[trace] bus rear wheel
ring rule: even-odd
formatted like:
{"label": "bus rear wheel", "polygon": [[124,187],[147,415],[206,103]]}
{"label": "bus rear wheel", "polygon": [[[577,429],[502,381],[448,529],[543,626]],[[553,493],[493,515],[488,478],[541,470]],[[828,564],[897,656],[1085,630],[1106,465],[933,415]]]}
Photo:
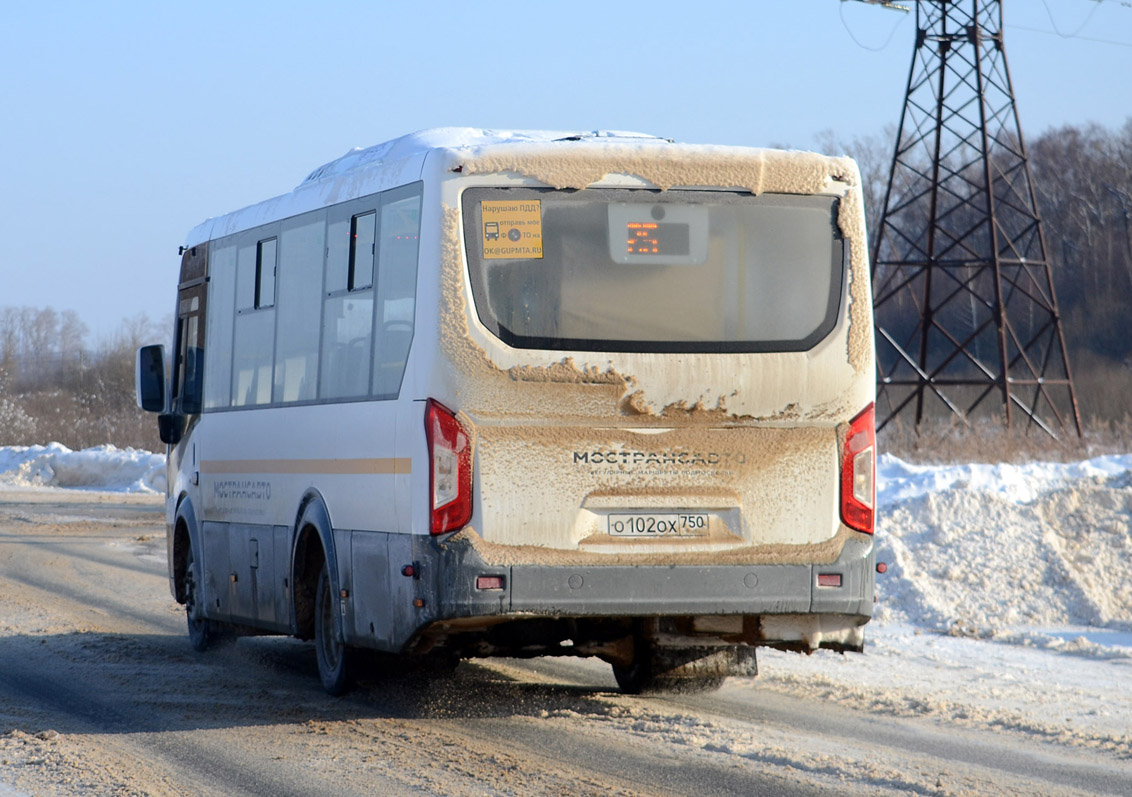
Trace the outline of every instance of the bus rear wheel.
{"label": "bus rear wheel", "polygon": [[338,629],[335,614],[336,602],[332,593],[331,584],[328,567],[324,561],[319,577],[316,591],[315,612],[315,642],[317,663],[320,679],[326,692],[335,697],[346,692],[352,684],[351,667],[352,651],[346,646]]}
{"label": "bus rear wheel", "polygon": [[712,653],[696,649],[659,649],[653,646],[649,640],[639,638],[635,641],[632,661],[626,665],[612,664],[613,673],[619,687],[627,694],[698,693],[714,691],[720,688],[729,673],[714,660]]}

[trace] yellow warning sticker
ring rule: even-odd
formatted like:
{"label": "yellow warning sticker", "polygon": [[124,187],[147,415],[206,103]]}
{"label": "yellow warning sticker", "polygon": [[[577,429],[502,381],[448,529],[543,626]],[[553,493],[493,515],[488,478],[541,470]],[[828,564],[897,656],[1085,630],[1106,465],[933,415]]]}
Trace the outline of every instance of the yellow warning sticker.
{"label": "yellow warning sticker", "polygon": [[519,201],[481,201],[483,259],[530,259],[543,257],[541,206],[541,200],[523,200]]}

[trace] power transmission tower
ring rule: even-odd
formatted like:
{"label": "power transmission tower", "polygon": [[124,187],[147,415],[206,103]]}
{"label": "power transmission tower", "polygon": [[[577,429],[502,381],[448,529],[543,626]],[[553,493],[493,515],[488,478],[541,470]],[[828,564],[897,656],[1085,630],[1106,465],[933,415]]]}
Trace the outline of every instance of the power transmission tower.
{"label": "power transmission tower", "polygon": [[983,415],[1004,415],[1007,427],[1016,418],[1054,435],[1068,428],[1082,431],[1035,194],[1019,124],[1003,43],[1001,0],[916,0],[917,38],[872,266],[878,355],[878,429],[899,416],[912,416],[916,425],[942,408],[966,420]]}

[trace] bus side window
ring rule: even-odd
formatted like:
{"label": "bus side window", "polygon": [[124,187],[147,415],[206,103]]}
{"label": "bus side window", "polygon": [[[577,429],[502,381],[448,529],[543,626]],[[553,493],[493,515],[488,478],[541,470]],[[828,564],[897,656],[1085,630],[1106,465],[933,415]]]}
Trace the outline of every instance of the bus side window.
{"label": "bus side window", "polygon": [[[275,323],[275,277],[277,254],[276,239],[271,228],[260,228],[249,233],[238,249],[236,269],[236,309],[232,354],[233,371],[232,382],[232,407],[270,404],[273,378]],[[256,239],[265,234],[271,236],[261,240]]]}
{"label": "bus side window", "polygon": [[376,330],[372,393],[377,398],[395,398],[399,392],[414,331],[415,304],[421,199],[420,186],[412,186],[408,196],[404,190],[389,192],[392,196],[383,203],[381,210]]}
{"label": "bus side window", "polygon": [[236,285],[237,246],[229,240],[211,250],[209,267],[210,277],[207,287],[208,304],[207,319],[203,331],[209,348],[216,353],[203,364],[206,369],[204,376],[204,407],[211,409],[228,408],[231,404],[232,396],[231,385],[233,358]]}
{"label": "bus side window", "polygon": [[376,216],[374,211],[352,212],[361,208],[356,206],[332,212],[327,229],[327,260],[322,322],[322,345],[318,395],[320,399],[360,398],[366,396],[370,377],[374,291],[372,286],[373,232]]}
{"label": "bus side window", "polygon": [[277,404],[314,400],[317,396],[317,378],[319,363],[319,340],[321,324],[324,251],[326,247],[326,211],[316,211],[284,221],[281,226],[276,294],[276,312],[280,314],[276,330],[273,402]]}
{"label": "bus side window", "polygon": [[195,346],[188,349],[185,355],[185,378],[181,404],[182,411],[187,414],[199,414],[202,407],[204,356],[204,348]]}

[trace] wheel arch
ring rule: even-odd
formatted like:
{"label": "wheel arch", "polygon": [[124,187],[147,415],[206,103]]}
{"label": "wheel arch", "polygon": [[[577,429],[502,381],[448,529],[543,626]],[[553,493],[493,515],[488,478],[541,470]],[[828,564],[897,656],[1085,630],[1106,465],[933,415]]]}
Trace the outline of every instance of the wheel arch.
{"label": "wheel arch", "polygon": [[194,508],[186,493],[182,493],[178,500],[173,527],[173,539],[171,569],[172,584],[175,598],[179,604],[184,604],[186,599],[184,583],[189,547],[197,552],[197,559],[201,556],[201,549],[198,524]]}
{"label": "wheel arch", "polygon": [[311,490],[304,496],[297,512],[293,536],[290,579],[293,585],[292,616],[291,621],[297,637],[301,639],[312,639],[314,634],[315,599],[320,571],[324,563],[327,567],[333,592],[337,594],[339,582],[331,518],[323,498],[317,490]]}

